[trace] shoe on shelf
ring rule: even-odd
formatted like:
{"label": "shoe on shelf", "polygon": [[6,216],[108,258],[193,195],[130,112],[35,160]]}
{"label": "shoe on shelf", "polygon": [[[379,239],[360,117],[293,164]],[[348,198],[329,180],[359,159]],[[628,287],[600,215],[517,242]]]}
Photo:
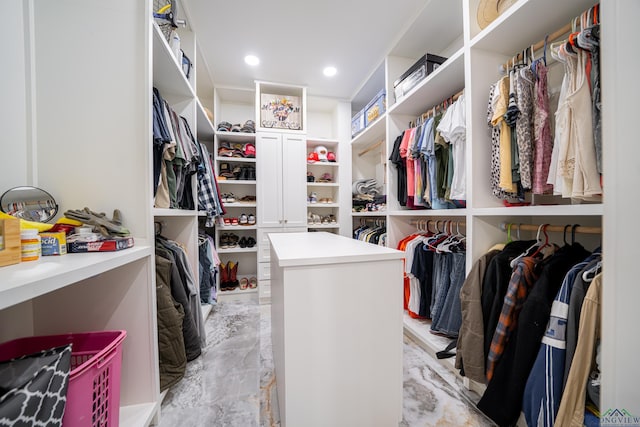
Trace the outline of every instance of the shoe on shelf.
{"label": "shoe on shelf", "polygon": [[331,224],[337,224],[337,221],[335,215],[331,214],[329,216],[329,220]]}
{"label": "shoe on shelf", "polygon": [[317,193],[313,192],[311,193],[310,193],[308,201],[310,202],[308,203],[316,203],[318,202]]}
{"label": "shoe on shelf", "polygon": [[321,220],[321,223],[324,225],[328,225],[330,222],[330,220],[328,216],[323,216]]}
{"label": "shoe on shelf", "polygon": [[248,225],[248,216],[244,213],[242,213],[239,218],[238,221],[239,221],[239,225],[243,225],[244,226]]}
{"label": "shoe on shelf", "polygon": [[249,214],[248,216],[248,220],[247,224],[250,225],[256,225],[256,218],[254,214]]}
{"label": "shoe on shelf", "polygon": [[228,248],[234,248],[238,246],[239,238],[240,237],[232,233],[231,233],[229,234],[228,235]]}
{"label": "shoe on shelf", "polygon": [[237,274],[239,263],[240,262],[234,262],[230,261],[227,263],[229,279],[228,280],[229,286],[229,290],[233,290],[239,286],[239,282],[237,278]]}
{"label": "shoe on shelf", "polygon": [[219,248],[222,249],[228,249],[229,247],[230,240],[229,239],[229,235],[226,233],[225,233],[221,235],[219,241]]}
{"label": "shoe on shelf", "polygon": [[230,218],[224,218],[223,221],[225,226],[229,226],[232,225],[232,222]]}
{"label": "shoe on shelf", "polygon": [[249,288],[253,289],[257,288],[258,284],[257,278],[255,277],[251,277],[249,280]]}
{"label": "shoe on shelf", "polygon": [[229,163],[225,162],[221,163],[220,162],[219,176],[223,177],[227,179],[235,179],[235,176],[232,171],[230,167]]}
{"label": "shoe on shelf", "polygon": [[256,174],[255,167],[253,166],[247,166],[246,176],[246,180],[252,180],[250,181],[256,180]]}
{"label": "shoe on shelf", "polygon": [[246,290],[249,286],[249,280],[245,277],[239,279],[239,288],[242,290]]}
{"label": "shoe on shelf", "polygon": [[255,239],[253,237],[249,236],[246,240],[246,247],[249,248],[253,248],[256,244],[257,243]]}
{"label": "shoe on shelf", "polygon": [[238,200],[241,202],[249,203],[257,201],[256,200],[256,196],[252,195],[246,195],[242,197]]}
{"label": "shoe on shelf", "polygon": [[247,247],[247,243],[246,238],[245,236],[242,236],[239,240],[238,244],[240,248],[245,248]]}
{"label": "shoe on shelf", "polygon": [[309,212],[307,217],[308,225],[313,225],[314,223],[314,214],[311,212]]}
{"label": "shoe on shelf", "polygon": [[321,221],[321,216],[317,214],[315,214],[313,215],[314,219],[314,224],[316,225],[320,225],[322,220]]}
{"label": "shoe on shelf", "polygon": [[220,275],[220,289],[224,291],[228,290],[229,283],[228,262],[227,264],[223,263],[221,263],[219,267]]}
{"label": "shoe on shelf", "polygon": [[239,224],[238,218],[231,218],[231,225],[234,226],[238,226]]}
{"label": "shoe on shelf", "polygon": [[329,173],[323,173],[319,179],[318,178],[317,182],[329,183],[332,182],[332,175]]}

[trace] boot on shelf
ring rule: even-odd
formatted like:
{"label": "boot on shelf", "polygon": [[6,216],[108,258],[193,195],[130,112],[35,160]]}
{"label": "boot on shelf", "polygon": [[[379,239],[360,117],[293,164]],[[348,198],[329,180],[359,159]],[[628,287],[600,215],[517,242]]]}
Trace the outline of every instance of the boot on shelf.
{"label": "boot on shelf", "polygon": [[220,290],[225,291],[229,290],[229,278],[228,265],[229,263],[226,264],[221,262],[219,269],[220,271]]}
{"label": "boot on shelf", "polygon": [[230,261],[227,263],[228,273],[228,290],[232,290],[237,288],[239,286],[239,282],[237,278],[237,272],[238,270],[239,262],[234,262]]}

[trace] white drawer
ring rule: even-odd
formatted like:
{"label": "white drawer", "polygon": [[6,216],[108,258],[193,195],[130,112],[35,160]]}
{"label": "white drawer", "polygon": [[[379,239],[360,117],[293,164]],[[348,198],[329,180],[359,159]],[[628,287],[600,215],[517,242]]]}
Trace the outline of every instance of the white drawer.
{"label": "white drawer", "polygon": [[306,228],[275,228],[271,229],[263,228],[262,229],[258,229],[257,234],[258,260],[257,258],[258,263],[266,262],[270,262],[270,242],[268,236],[269,233],[275,233],[298,232],[306,232]]}

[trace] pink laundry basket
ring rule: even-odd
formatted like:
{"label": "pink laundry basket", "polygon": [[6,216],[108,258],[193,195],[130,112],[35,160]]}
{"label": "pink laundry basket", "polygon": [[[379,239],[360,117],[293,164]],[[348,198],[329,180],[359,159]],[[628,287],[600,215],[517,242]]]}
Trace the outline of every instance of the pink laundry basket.
{"label": "pink laundry basket", "polygon": [[7,360],[56,347],[72,344],[71,367],[63,423],[63,427],[117,427],[119,423],[121,366],[122,360],[122,344],[126,336],[126,330],[115,330],[45,336],[25,337],[0,344],[0,360]]}

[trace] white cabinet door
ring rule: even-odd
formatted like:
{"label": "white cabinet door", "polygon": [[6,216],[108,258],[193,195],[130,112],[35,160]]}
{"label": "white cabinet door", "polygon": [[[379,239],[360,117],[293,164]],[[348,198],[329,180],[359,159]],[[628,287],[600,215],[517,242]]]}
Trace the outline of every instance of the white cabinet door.
{"label": "white cabinet door", "polygon": [[283,151],[282,155],[283,161],[282,167],[283,181],[283,208],[285,227],[306,227],[307,223],[306,193],[307,189],[306,174],[306,141],[303,136],[295,135],[283,135]]}
{"label": "white cabinet door", "polygon": [[282,227],[284,224],[284,219],[282,205],[283,188],[282,181],[282,135],[275,133],[258,133],[256,136],[256,151],[257,165],[256,170],[257,184],[257,223],[259,227]]}

